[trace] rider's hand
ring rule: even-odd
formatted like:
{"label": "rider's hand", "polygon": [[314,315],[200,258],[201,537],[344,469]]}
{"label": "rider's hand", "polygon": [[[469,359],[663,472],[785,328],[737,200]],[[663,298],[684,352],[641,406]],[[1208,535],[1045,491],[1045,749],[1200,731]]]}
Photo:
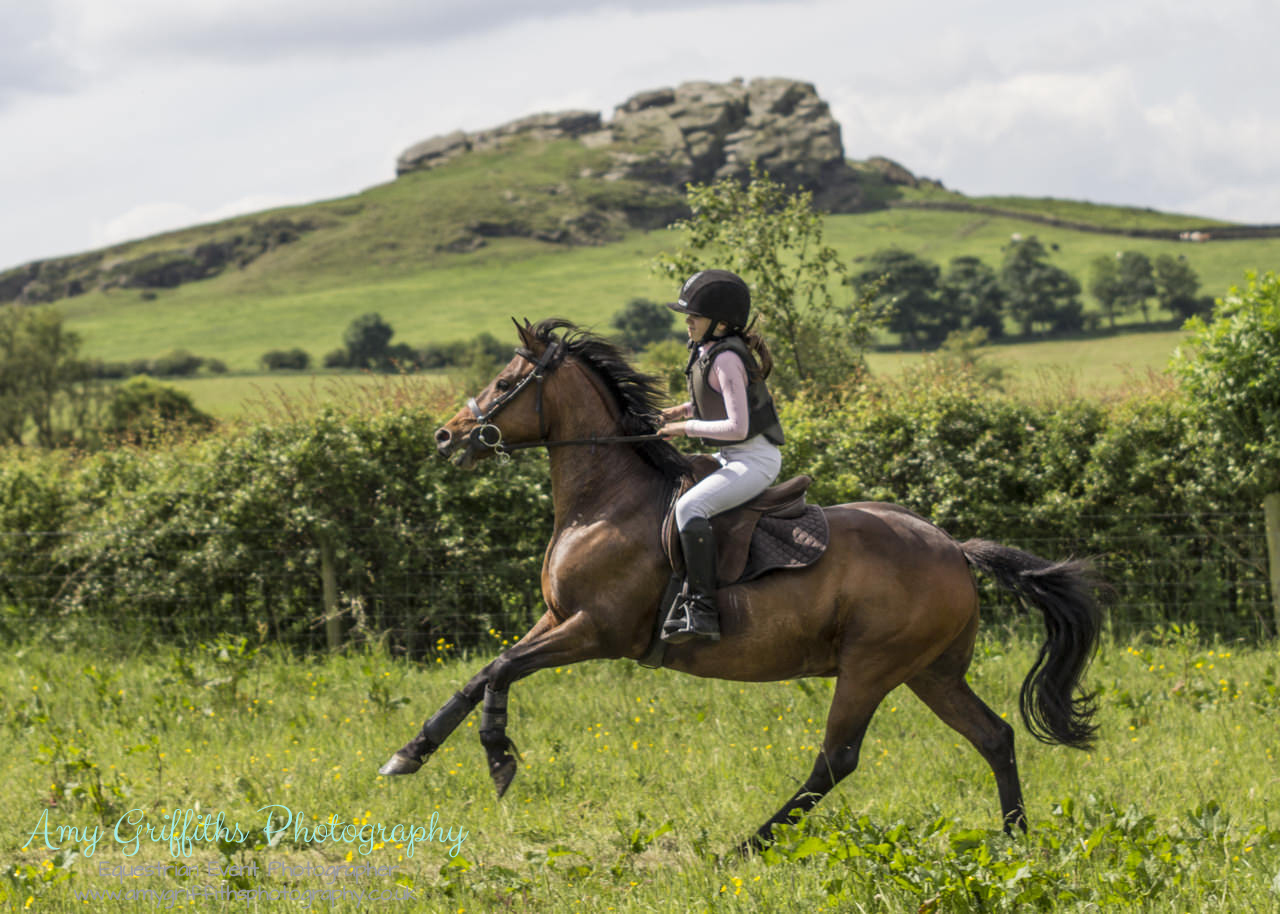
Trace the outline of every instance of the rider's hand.
{"label": "rider's hand", "polygon": [[686,423],[682,421],[663,424],[665,425],[658,429],[658,434],[667,439],[683,436],[687,434],[686,429]]}
{"label": "rider's hand", "polygon": [[674,421],[689,418],[687,406],[682,404],[678,406],[669,407],[660,411],[660,418],[664,424],[671,423]]}

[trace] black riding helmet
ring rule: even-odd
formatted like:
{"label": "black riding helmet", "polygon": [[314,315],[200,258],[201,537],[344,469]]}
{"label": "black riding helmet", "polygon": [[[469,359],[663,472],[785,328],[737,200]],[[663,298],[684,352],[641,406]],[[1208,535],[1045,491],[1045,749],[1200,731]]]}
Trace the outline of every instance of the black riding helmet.
{"label": "black riding helmet", "polygon": [[726,270],[713,269],[699,272],[688,279],[681,289],[678,301],[667,305],[674,311],[708,318],[734,329],[740,329],[747,325],[750,309],[750,292],[746,283],[736,274]]}

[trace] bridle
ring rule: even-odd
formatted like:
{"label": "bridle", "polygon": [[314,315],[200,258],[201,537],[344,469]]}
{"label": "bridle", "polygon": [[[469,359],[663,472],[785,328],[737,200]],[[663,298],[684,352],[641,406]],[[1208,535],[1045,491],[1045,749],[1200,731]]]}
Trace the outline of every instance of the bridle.
{"label": "bridle", "polygon": [[[631,436],[606,436],[590,438],[548,441],[548,429],[543,404],[544,379],[563,362],[566,353],[561,340],[553,339],[536,359],[532,351],[524,347],[515,348],[515,353],[533,364],[533,369],[489,404],[487,410],[481,410],[476,397],[468,398],[467,406],[477,423],[469,435],[470,444],[491,449],[501,461],[510,460],[510,451],[539,447],[553,447],[573,445],[631,443],[659,440],[663,437],[657,433]],[[525,390],[532,382],[536,387],[535,410],[538,416],[540,440],[507,444],[501,431],[491,420]]]}

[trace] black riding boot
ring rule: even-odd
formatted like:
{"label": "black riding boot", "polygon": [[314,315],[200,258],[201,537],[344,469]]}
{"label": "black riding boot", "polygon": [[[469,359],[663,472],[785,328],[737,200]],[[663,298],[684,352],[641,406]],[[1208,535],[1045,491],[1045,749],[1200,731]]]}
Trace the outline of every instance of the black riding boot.
{"label": "black riding boot", "polygon": [[679,532],[686,569],[686,581],[684,589],[677,599],[663,628],[662,639],[668,643],[677,644],[697,638],[718,642],[720,635],[715,597],[717,586],[716,548],[710,521],[704,518],[694,518]]}

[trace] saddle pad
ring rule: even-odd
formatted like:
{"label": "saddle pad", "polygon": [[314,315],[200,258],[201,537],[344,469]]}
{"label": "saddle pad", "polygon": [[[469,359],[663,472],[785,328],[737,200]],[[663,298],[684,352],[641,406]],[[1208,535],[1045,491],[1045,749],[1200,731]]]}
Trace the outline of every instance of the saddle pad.
{"label": "saddle pad", "polygon": [[[805,476],[768,490],[765,500],[770,513],[753,510],[750,504],[713,517],[711,521],[717,547],[717,571],[721,586],[753,580],[772,570],[801,568],[816,562],[826,549],[829,533],[825,514],[819,506],[805,504],[802,492],[810,482]],[[662,535],[663,547],[674,571],[683,577],[684,563],[674,519],[674,502],[693,483],[690,479],[675,490],[664,521]],[[802,493],[782,502],[776,500],[777,494]]]}
{"label": "saddle pad", "polygon": [[827,518],[821,507],[808,504],[800,517],[785,518],[765,515],[760,517],[752,534],[746,567],[736,583],[751,581],[772,570],[801,568],[816,562],[826,549],[829,537]]}

